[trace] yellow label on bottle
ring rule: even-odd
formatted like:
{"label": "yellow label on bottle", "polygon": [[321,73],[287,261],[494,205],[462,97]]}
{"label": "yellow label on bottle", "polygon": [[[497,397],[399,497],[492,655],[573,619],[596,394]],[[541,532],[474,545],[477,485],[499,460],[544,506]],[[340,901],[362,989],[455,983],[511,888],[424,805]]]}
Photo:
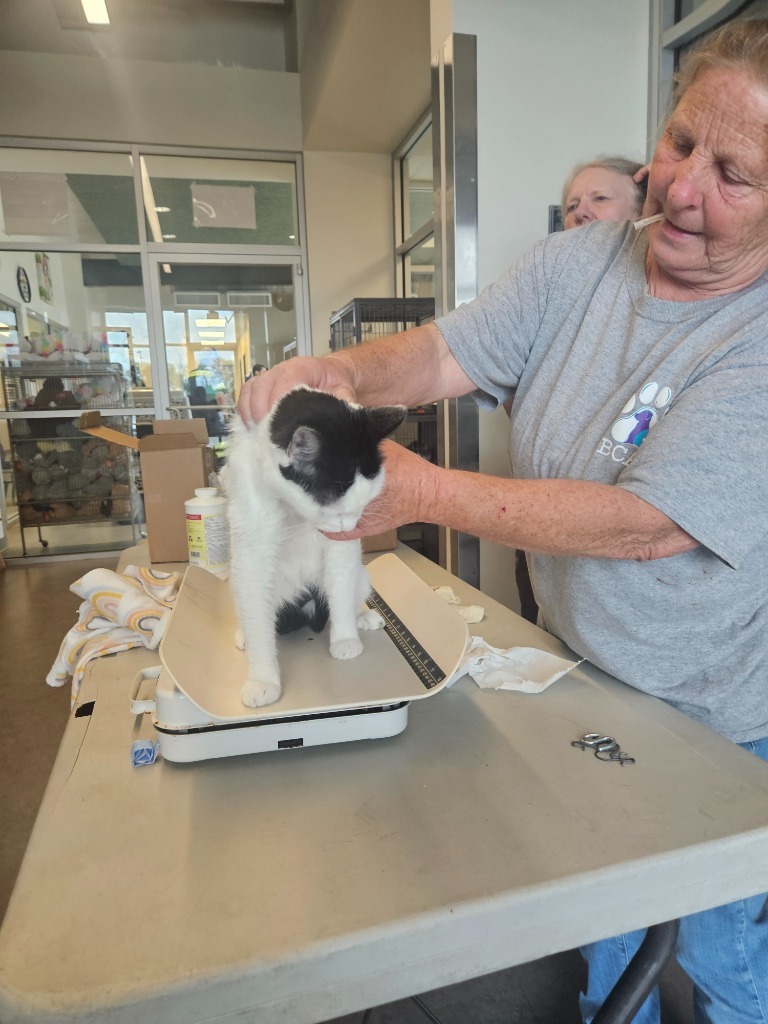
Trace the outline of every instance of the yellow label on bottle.
{"label": "yellow label on bottle", "polygon": [[187,513],[186,517],[189,560],[191,564],[207,568],[224,568],[229,560],[229,550],[226,513],[220,513],[208,515]]}

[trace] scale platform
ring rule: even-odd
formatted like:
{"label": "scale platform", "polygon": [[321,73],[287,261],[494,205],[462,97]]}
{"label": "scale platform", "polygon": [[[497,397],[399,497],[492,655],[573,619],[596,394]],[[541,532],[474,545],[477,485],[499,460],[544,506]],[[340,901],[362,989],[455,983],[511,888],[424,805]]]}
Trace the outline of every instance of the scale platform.
{"label": "scale platform", "polygon": [[[247,674],[246,655],[235,647],[236,614],[229,584],[203,569],[191,565],[184,575],[168,627],[159,648],[161,665],[143,671],[137,679],[131,707],[134,713],[151,711],[163,758],[173,761],[195,761],[210,758],[396,735],[406,727],[409,702],[436,694],[454,674],[467,645],[468,629],[466,622],[394,554],[383,554],[367,565],[373,588],[368,604],[384,617],[384,629],[359,633],[365,648],[359,657],[345,662],[330,657],[327,630],[316,635],[307,626],[278,638],[283,692],[279,701],[259,709],[243,706],[239,692]],[[155,680],[155,697],[142,700],[138,694],[148,680]]]}

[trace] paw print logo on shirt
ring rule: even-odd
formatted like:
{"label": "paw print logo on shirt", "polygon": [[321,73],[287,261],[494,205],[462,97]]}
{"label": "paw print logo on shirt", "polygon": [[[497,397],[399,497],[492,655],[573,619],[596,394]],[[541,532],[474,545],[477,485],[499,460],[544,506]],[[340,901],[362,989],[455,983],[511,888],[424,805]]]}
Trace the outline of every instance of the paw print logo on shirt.
{"label": "paw print logo on shirt", "polygon": [[652,381],[644,385],[640,391],[632,396],[621,411],[620,415],[611,428],[611,437],[619,443],[640,446],[651,428],[669,406],[672,396],[671,389]]}

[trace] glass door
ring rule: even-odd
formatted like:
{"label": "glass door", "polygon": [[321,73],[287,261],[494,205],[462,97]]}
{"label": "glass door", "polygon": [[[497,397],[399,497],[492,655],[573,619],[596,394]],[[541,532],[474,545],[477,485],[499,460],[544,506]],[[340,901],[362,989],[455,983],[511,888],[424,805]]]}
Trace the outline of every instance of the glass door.
{"label": "glass door", "polygon": [[300,262],[296,257],[276,257],[258,263],[253,256],[190,257],[175,254],[173,258],[150,256],[153,267],[150,277],[155,290],[156,332],[161,347],[149,364],[139,364],[141,380],[159,417],[191,417],[205,419],[210,443],[215,444],[224,437],[244,380],[260,367],[270,368],[285,359],[305,352],[304,306]]}

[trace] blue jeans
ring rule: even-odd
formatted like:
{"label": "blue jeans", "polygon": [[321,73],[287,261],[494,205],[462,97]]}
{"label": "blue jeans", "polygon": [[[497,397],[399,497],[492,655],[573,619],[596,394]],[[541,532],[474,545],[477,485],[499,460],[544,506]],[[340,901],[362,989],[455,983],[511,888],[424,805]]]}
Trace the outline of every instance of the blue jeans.
{"label": "blue jeans", "polygon": [[[682,918],[675,950],[676,959],[694,983],[694,1024],[768,1024],[768,895],[763,894]],[[601,1006],[643,939],[646,931],[640,930],[585,946],[580,950],[588,965],[587,991],[580,996],[581,1014],[588,1024]],[[634,1018],[633,1024],[660,1024],[659,988],[654,988]],[[768,762],[768,737],[740,745]]]}

